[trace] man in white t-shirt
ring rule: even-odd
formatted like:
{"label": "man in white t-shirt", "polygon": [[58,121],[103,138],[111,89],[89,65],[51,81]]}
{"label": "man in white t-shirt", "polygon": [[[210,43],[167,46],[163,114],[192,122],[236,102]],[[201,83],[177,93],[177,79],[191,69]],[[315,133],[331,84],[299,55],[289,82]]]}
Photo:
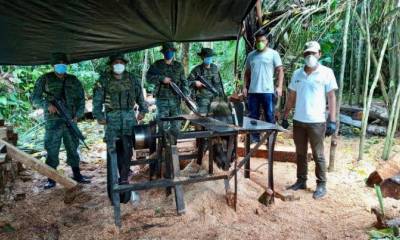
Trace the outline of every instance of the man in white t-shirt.
{"label": "man in white t-shirt", "polygon": [[[297,162],[297,182],[288,188],[293,190],[306,189],[307,173],[307,156],[308,142],[310,142],[313,156],[316,166],[317,187],[313,195],[314,199],[322,198],[326,193],[326,164],[324,154],[324,137],[332,135],[336,130],[336,100],[335,91],[338,87],[333,71],[329,68],[319,63],[318,61],[321,55],[321,49],[318,42],[313,41],[306,43],[303,54],[305,59],[305,66],[296,70],[293,74],[289,88],[289,96],[282,122],[282,126],[286,129],[289,125],[287,119],[291,110],[295,105],[295,111],[293,119],[293,136],[296,148]],[[328,121],[326,121],[326,97],[328,100]]]}
{"label": "man in white t-shirt", "polygon": [[[249,117],[256,119],[259,119],[260,115],[260,107],[263,108],[265,115],[265,121],[272,123],[275,123],[274,109],[275,95],[275,91],[278,96],[282,96],[282,90],[284,75],[281,59],[277,51],[268,47],[269,42],[267,36],[267,34],[263,29],[255,35],[256,41],[256,49],[249,54],[246,61],[245,80],[243,91],[243,95],[248,98]],[[259,135],[255,134],[252,134],[251,139],[252,142],[259,142]],[[277,86],[275,90],[273,77],[275,72],[277,73]]]}

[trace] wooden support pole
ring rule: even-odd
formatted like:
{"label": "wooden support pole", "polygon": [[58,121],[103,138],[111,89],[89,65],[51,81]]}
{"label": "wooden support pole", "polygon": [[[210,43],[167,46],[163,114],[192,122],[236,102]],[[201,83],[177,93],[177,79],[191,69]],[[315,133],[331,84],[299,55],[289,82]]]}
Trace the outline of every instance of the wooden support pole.
{"label": "wooden support pole", "polygon": [[62,185],[67,189],[71,189],[77,186],[77,182],[67,177],[60,174],[54,169],[43,163],[31,156],[20,150],[6,141],[0,139],[0,144],[4,144],[7,150],[7,154],[13,159],[38,172],[41,174],[50,178]]}
{"label": "wooden support pole", "polygon": [[[251,155],[245,165],[244,177],[246,178],[250,178],[251,159]],[[245,145],[245,155],[249,154],[250,152],[250,134],[246,134]]]}

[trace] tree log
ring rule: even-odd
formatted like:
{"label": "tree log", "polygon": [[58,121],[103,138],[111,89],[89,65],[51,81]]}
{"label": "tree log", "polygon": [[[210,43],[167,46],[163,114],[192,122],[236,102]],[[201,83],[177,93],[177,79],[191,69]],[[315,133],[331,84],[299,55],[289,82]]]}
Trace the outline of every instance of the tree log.
{"label": "tree log", "polygon": [[[376,104],[371,105],[369,117],[369,121],[377,120],[378,119],[387,122],[389,117],[387,109],[375,103]],[[362,107],[351,105],[342,105],[340,109],[341,113],[342,113],[354,116],[355,115],[359,116],[357,120],[361,120],[363,114],[363,110]]]}
{"label": "tree log", "polygon": [[0,140],[0,144],[4,144],[6,146],[7,150],[7,154],[12,157],[12,159],[20,162],[26,166],[54,180],[64,186],[65,188],[70,189],[74,188],[77,184],[77,182],[67,177],[60,174],[54,169],[41,162],[35,158],[21,151],[9,143],[3,140]]}
{"label": "tree log", "polygon": [[[370,124],[367,127],[367,133],[375,135],[384,136],[386,136],[387,129],[386,127]],[[353,120],[352,117],[342,114],[340,114],[340,122],[354,127],[361,128],[361,121],[357,120]]]}
{"label": "tree log", "polygon": [[387,161],[384,162],[379,166],[377,168],[374,172],[371,173],[366,182],[367,186],[372,187],[376,184],[380,184],[385,180],[393,177],[399,174],[400,174],[400,154],[398,153],[393,156]]}
{"label": "tree log", "polygon": [[400,199],[400,175],[398,175],[384,180],[380,185],[383,197],[389,197],[398,200]]}

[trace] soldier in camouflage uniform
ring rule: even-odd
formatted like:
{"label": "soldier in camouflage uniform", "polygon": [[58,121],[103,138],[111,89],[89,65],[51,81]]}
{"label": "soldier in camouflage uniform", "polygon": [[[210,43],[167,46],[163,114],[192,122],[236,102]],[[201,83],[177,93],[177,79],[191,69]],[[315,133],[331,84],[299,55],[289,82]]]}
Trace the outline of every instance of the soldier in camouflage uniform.
{"label": "soldier in camouflage uniform", "polygon": [[[197,54],[203,59],[203,63],[194,67],[190,74],[188,78],[190,87],[193,89],[192,94],[194,97],[198,106],[199,112],[205,114],[209,113],[210,109],[210,105],[213,100],[217,97],[224,97],[223,87],[218,67],[212,63],[212,57],[215,55],[212,49],[208,48],[202,48],[201,52]],[[217,90],[219,94],[215,95],[210,91],[198,80],[198,76],[202,76],[206,80]]]}
{"label": "soldier in camouflage uniform", "polygon": [[[176,49],[172,43],[164,43],[161,50],[164,56],[164,59],[160,59],[151,65],[147,73],[147,80],[151,83],[155,85],[155,94],[157,110],[157,118],[159,119],[163,117],[173,117],[181,114],[181,100],[175,93],[170,85],[170,82],[175,82],[185,95],[189,95],[188,84],[182,64],[177,61],[173,60]],[[169,127],[166,121],[163,126],[159,126],[161,130],[165,130],[169,129],[176,136],[180,128],[180,121],[173,121]]]}
{"label": "soldier in camouflage uniform", "polygon": [[[133,140],[132,142],[133,127],[137,124],[137,120],[142,120],[147,111],[140,82],[132,74],[125,70],[125,66],[128,61],[121,53],[110,57],[109,62],[111,70],[102,74],[95,84],[93,95],[93,114],[99,124],[105,125],[105,139],[108,147],[112,146],[115,141],[119,174],[120,178],[118,183],[122,184],[127,184],[130,167],[130,163],[133,153]],[[130,192],[121,194],[121,202],[126,203],[130,197]],[[110,197],[110,183],[111,173],[108,171],[108,192]],[[136,103],[139,107],[139,113],[137,118],[134,109]],[[107,169],[110,170],[110,159],[108,155],[107,160]]]}
{"label": "soldier in camouflage uniform", "polygon": [[[55,98],[63,101],[69,114],[73,117],[76,125],[78,119],[84,116],[85,99],[83,87],[79,80],[74,76],[66,73],[68,61],[66,55],[62,53],[55,53],[52,57],[52,63],[55,71],[43,75],[36,81],[32,98],[33,106],[44,109],[45,125],[45,133],[44,146],[47,152],[46,164],[55,169],[59,164],[59,152],[62,140],[65,147],[67,155],[67,164],[72,167],[73,174],[73,178],[80,183],[91,183],[88,179],[80,173],[79,163],[80,159],[79,155],[77,151],[79,144],[79,140],[70,133],[64,121],[59,115],[56,108],[49,101]],[[55,180],[49,179],[43,188],[48,189],[56,186]]]}

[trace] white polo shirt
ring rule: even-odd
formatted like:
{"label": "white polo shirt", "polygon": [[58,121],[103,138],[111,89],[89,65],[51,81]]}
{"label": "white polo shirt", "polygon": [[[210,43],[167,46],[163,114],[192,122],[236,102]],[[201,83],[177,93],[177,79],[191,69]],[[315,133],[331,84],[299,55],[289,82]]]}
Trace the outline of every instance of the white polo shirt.
{"label": "white polo shirt", "polygon": [[319,64],[316,70],[309,75],[307,75],[303,68],[298,69],[293,73],[289,89],[296,92],[296,99],[294,120],[307,123],[317,123],[326,122],[326,99],[327,93],[338,88],[335,76],[331,68]]}

